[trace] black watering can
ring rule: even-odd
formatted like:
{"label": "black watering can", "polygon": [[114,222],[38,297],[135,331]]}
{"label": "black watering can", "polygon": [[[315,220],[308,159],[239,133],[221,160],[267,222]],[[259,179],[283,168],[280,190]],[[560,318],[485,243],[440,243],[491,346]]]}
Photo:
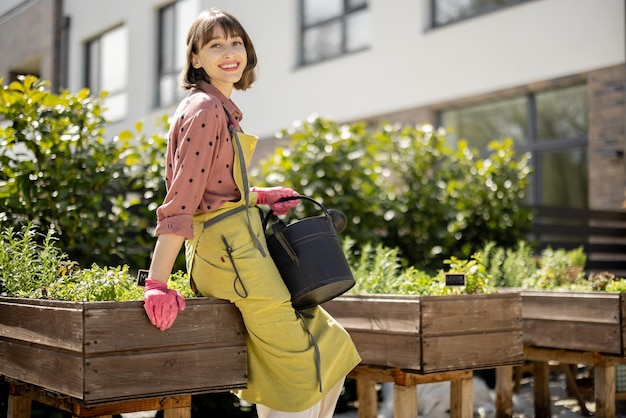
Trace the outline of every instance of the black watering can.
{"label": "black watering can", "polygon": [[[273,223],[267,238],[268,249],[292,297],[291,301],[295,309],[306,309],[328,301],[346,292],[356,284],[336,233],[345,229],[346,217],[342,212],[333,209],[329,210],[322,204],[307,196],[298,195],[283,198],[278,201],[302,199],[315,203],[323,213],[319,216],[302,219],[288,225],[279,219]],[[273,212],[270,210],[263,219],[263,227],[265,231]]]}

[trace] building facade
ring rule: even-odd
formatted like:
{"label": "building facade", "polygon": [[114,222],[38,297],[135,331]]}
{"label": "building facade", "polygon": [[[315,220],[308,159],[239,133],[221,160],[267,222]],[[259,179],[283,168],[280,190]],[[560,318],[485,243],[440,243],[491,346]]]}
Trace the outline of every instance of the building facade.
{"label": "building facade", "polygon": [[467,139],[472,146],[483,147],[489,140],[512,137],[518,150],[531,152],[534,171],[530,203],[600,209],[622,209],[626,200],[625,0],[518,0],[473,2],[458,0],[273,0],[270,4],[256,0],[107,0],[4,0],[0,8],[0,73],[5,83],[26,72],[51,81],[53,89],[106,91],[111,136],[143,119],[148,125],[162,115],[171,113],[183,94],[176,86],[176,77],[184,61],[186,28],[201,10],[215,6],[234,13],[248,30],[259,56],[259,78],[252,89],[232,96],[244,112],[243,128],[262,137],[260,155],[272,151],[275,132],[317,113],[337,121],[378,120],[416,124],[427,123],[448,128],[450,140]]}

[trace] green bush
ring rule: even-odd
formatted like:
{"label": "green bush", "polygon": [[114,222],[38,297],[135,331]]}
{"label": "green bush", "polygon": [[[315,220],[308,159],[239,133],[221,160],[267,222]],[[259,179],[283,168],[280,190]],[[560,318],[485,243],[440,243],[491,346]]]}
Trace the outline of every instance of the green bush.
{"label": "green bush", "polygon": [[148,261],[153,239],[150,232],[156,221],[154,210],[157,203],[162,201],[165,191],[161,180],[163,156],[166,145],[165,135],[157,134],[148,137],[141,132],[141,123],[136,124],[137,133],[124,132],[110,140],[105,138],[105,121],[100,97],[93,97],[88,90],[84,89],[75,94],[65,91],[57,95],[47,90],[48,83],[31,76],[26,76],[0,89],[0,226],[20,226],[30,222],[45,229],[52,228],[58,236],[61,248],[68,253],[70,258],[84,265],[95,263],[106,265],[128,263],[143,268]]}
{"label": "green bush", "polygon": [[[356,241],[355,249],[363,248],[369,242],[379,242],[389,248],[398,248],[401,257],[415,267],[432,272],[445,266],[443,261],[453,256],[466,258],[492,240],[501,246],[512,246],[529,230],[531,214],[523,205],[530,171],[527,153],[516,158],[511,140],[490,143],[486,156],[482,158],[462,140],[455,151],[446,145],[445,133],[428,126],[417,127],[382,124],[373,127],[362,123],[339,125],[327,119],[316,117],[280,134],[288,143],[283,147],[278,147],[273,155],[263,161],[255,172],[257,183],[271,185],[282,184],[323,202],[327,207],[342,210],[350,220],[344,233]],[[317,213],[319,209],[302,204],[290,216],[301,217]]]}

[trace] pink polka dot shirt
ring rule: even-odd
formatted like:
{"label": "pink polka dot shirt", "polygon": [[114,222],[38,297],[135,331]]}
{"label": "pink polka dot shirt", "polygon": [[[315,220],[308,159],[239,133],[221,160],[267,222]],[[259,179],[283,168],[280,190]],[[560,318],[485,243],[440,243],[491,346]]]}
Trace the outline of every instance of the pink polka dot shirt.
{"label": "pink polka dot shirt", "polygon": [[188,95],[179,105],[174,115],[168,136],[165,176],[167,193],[163,203],[157,210],[157,222],[156,235],[170,233],[183,236],[187,239],[193,238],[193,214],[213,211],[221,207],[226,201],[238,201],[241,195],[233,177],[234,150],[228,127],[224,106],[232,116],[238,132],[242,114],[238,107],[213,86],[202,81],[197,88],[191,89]]}

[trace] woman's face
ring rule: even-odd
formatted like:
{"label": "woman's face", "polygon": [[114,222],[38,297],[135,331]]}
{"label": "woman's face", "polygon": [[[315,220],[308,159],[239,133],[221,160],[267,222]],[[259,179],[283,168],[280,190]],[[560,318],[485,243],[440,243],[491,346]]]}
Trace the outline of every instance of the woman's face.
{"label": "woman's face", "polygon": [[214,29],[212,38],[207,44],[203,46],[197,54],[193,54],[192,59],[192,64],[195,69],[203,68],[209,77],[211,84],[220,90],[226,97],[230,97],[234,84],[240,80],[247,65],[247,52],[242,38],[238,36],[228,37],[221,26],[217,25]]}

